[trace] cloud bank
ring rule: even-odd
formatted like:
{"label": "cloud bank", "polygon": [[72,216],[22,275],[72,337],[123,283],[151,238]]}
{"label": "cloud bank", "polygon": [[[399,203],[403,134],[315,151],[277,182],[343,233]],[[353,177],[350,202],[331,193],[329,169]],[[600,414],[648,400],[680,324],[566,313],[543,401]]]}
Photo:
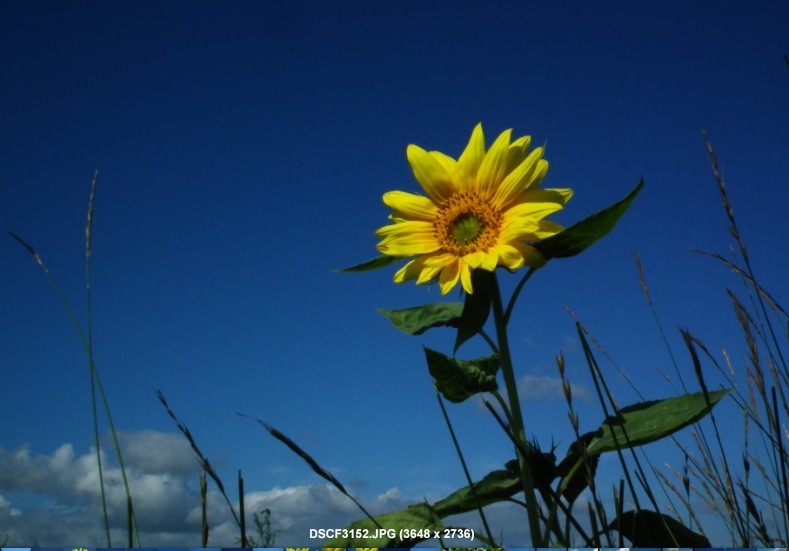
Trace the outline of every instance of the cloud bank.
{"label": "cloud bank", "polygon": [[[12,451],[0,448],[0,540],[12,546],[59,547],[73,545],[101,547],[106,546],[98,471],[95,448],[78,455],[71,444],[65,443],[49,454],[33,454],[27,445]],[[200,494],[197,482],[201,470],[188,444],[181,435],[149,431],[120,433],[128,482],[132,495],[142,545],[155,547],[200,546],[201,512]],[[354,504],[331,485],[313,484],[246,492],[247,534],[254,537],[253,513],[271,509],[271,527],[276,533],[276,544],[292,546],[318,546],[322,541],[309,539],[310,528],[340,528],[363,516]],[[126,546],[126,495],[120,469],[109,461],[110,452],[103,451],[104,479],[112,546]],[[209,523],[209,546],[239,547],[239,529],[224,499],[208,480],[207,515]],[[356,496],[373,515],[400,509],[411,503],[395,487],[366,499]]]}

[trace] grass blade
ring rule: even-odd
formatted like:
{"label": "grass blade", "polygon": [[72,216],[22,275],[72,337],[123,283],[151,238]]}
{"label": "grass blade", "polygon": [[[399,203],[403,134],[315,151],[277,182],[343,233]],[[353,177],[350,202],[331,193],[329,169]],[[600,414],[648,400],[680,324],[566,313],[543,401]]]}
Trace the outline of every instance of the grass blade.
{"label": "grass blade", "polygon": [[279,440],[308,463],[314,472],[329,482],[333,485],[346,496],[354,502],[357,506],[378,528],[382,528],[376,519],[355,499],[333,475],[323,468],[306,452],[302,449],[291,439],[273,427],[261,420],[241,413],[237,413],[239,416],[254,420],[262,426],[275,438]]}

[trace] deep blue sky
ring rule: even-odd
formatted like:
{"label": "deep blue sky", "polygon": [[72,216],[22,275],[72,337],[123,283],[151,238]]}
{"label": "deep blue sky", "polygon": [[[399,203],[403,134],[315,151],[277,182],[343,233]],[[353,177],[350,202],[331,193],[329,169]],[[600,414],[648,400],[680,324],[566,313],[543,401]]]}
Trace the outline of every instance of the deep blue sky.
{"label": "deep blue sky", "polygon": [[[91,176],[100,170],[94,226],[93,311],[95,354],[117,427],[124,433],[142,495],[167,478],[179,500],[141,514],[146,544],[198,542],[199,533],[184,513],[195,506],[196,467],[153,392],[160,388],[230,485],[239,467],[261,502],[271,507],[286,544],[301,544],[304,527],[330,527],[329,517],[307,516],[308,503],[337,503],[339,523],[359,516],[340,498],[326,493],[306,465],[237,411],[262,418],[291,436],[381,512],[414,500],[440,498],[464,483],[432,392],[421,344],[451,353],[451,332],[412,338],[395,331],[374,308],[400,308],[442,299],[437,287],[395,286],[391,269],[361,275],[330,272],[376,256],[374,230],[387,222],[381,195],[388,190],[419,191],[404,155],[409,142],[457,157],[476,123],[483,123],[489,142],[507,127],[548,147],[546,187],[572,187],[576,196],[554,219],[567,225],[623,197],[642,177],[647,185],[614,233],[581,256],[550,264],[530,281],[512,320],[512,339],[528,427],[546,447],[554,436],[563,455],[572,437],[557,385],[554,355],[563,350],[582,411],[582,430],[595,429],[601,418],[565,304],[574,310],[650,400],[674,393],[652,366],[674,373],[641,293],[632,254],[640,253],[655,300],[687,381],[693,376],[675,328],[686,325],[716,353],[725,345],[739,367],[744,353],[724,288],[737,284],[720,264],[687,251],[692,247],[727,253],[730,242],[700,128],[706,127],[719,155],[737,215],[762,283],[786,304],[786,154],[789,144],[787,3],[662,2],[658,3],[426,2],[66,2],[7,1],[0,4],[0,227],[16,232],[37,248],[84,321],[84,218]],[[71,533],[100,533],[91,476],[91,425],[87,361],[67,316],[45,278],[22,248],[10,239],[0,243],[0,355],[6,416],[0,434],[0,455],[9,476],[0,483],[0,510],[16,538],[45,534],[39,544],[60,545]],[[513,455],[488,414],[472,403],[450,408],[476,477],[498,468]],[[609,370],[622,405],[636,396]],[[471,358],[485,349],[471,342],[458,355]],[[514,527],[507,544],[526,544]],[[506,293],[517,278],[502,274]]]}

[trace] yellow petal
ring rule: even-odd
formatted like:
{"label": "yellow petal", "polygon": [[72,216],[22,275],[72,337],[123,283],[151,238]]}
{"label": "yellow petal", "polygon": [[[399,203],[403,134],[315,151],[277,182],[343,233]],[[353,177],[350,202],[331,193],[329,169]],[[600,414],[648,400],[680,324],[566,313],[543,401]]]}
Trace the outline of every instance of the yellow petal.
{"label": "yellow petal", "polygon": [[562,225],[549,221],[543,220],[538,221],[538,229],[532,232],[536,239],[544,239],[552,236],[559,233],[565,229]]}
{"label": "yellow petal", "polygon": [[547,261],[540,252],[532,246],[520,243],[516,243],[512,245],[516,247],[524,258],[524,265],[536,268],[544,266]]}
{"label": "yellow petal", "polygon": [[562,204],[549,201],[530,201],[517,204],[505,212],[505,218],[513,217],[514,218],[530,218],[535,221],[543,218],[563,208]]}
{"label": "yellow petal", "polygon": [[471,278],[471,270],[468,265],[462,264],[460,268],[460,277],[462,286],[465,291],[469,294],[473,294],[473,288]]}
{"label": "yellow petal", "polygon": [[495,270],[498,264],[499,258],[499,253],[497,248],[492,248],[479,268],[491,271]]}
{"label": "yellow petal", "polygon": [[458,174],[456,180],[458,184],[470,188],[476,180],[476,176],[479,168],[485,156],[485,148],[484,137],[481,122],[474,129],[467,145],[464,151],[458,160]]}
{"label": "yellow petal", "polygon": [[435,158],[446,170],[450,175],[454,175],[457,171],[458,161],[451,157],[441,152],[437,151],[430,151],[429,154]]}
{"label": "yellow petal", "polygon": [[515,246],[508,244],[502,244],[497,247],[498,251],[499,251],[501,263],[506,267],[513,270],[522,267],[524,263],[524,259],[522,254]]}
{"label": "yellow petal", "polygon": [[559,203],[563,205],[572,198],[574,191],[568,188],[547,188],[545,189],[534,189],[527,192],[523,197],[527,200],[539,200],[536,198],[545,198],[542,200],[548,200]]}
{"label": "yellow petal", "polygon": [[379,237],[386,237],[396,235],[405,235],[413,233],[432,233],[433,229],[433,224],[425,221],[404,220],[382,227],[375,231],[375,235]]}
{"label": "yellow petal", "polygon": [[443,163],[434,156],[423,149],[415,145],[409,145],[407,149],[407,157],[415,177],[430,198],[439,203],[449,197],[453,192],[455,187],[450,174]]}
{"label": "yellow petal", "polygon": [[506,219],[500,231],[499,238],[499,243],[509,243],[515,241],[522,241],[531,240],[533,233],[539,229],[539,221],[528,217],[511,217]]}
{"label": "yellow petal", "polygon": [[496,187],[500,185],[506,173],[511,134],[512,130],[508,129],[500,134],[487,152],[478,172],[477,177],[478,189],[484,197],[488,197],[492,195]]}
{"label": "yellow petal", "polygon": [[467,254],[463,258],[464,262],[473,268],[476,268],[480,266],[486,258],[487,254],[485,251],[475,251],[477,252]]}
{"label": "yellow petal", "polygon": [[453,262],[445,267],[441,272],[439,279],[440,286],[442,295],[447,294],[457,283],[460,275],[459,262]]}
{"label": "yellow petal", "polygon": [[537,166],[533,174],[526,180],[522,182],[524,191],[528,191],[537,188],[544,178],[549,168],[549,164],[545,159],[541,159],[537,162]]}
{"label": "yellow petal", "polygon": [[399,216],[414,220],[429,221],[434,220],[438,209],[435,203],[427,197],[400,191],[387,192],[383,196],[383,202],[395,211]]}
{"label": "yellow petal", "polygon": [[439,249],[439,245],[426,239],[424,240],[412,240],[407,242],[397,241],[382,242],[376,246],[377,250],[383,254],[390,256],[400,256],[405,257],[433,252]]}
{"label": "yellow petal", "polygon": [[[401,232],[393,231],[386,236],[376,247],[378,251],[384,254],[394,256],[401,256],[405,257],[434,252],[440,249],[440,245],[431,231],[425,232],[412,232],[414,231]],[[405,222],[380,229],[377,233],[387,229],[408,224],[416,224],[416,222]]]}
{"label": "yellow petal", "polygon": [[444,267],[457,260],[456,256],[452,254],[443,252],[445,253],[437,253],[430,256],[430,258],[426,259],[426,266],[431,267],[435,267],[441,269]]}
{"label": "yellow petal", "polygon": [[423,255],[407,263],[396,272],[393,279],[395,283],[402,283],[414,279],[419,275],[423,268],[425,260],[428,255]]}
{"label": "yellow petal", "polygon": [[510,144],[508,155],[507,168],[506,172],[509,173],[522,163],[524,159],[526,159],[529,146],[531,142],[531,136],[524,136],[517,139]]}
{"label": "yellow petal", "polygon": [[543,148],[536,148],[511,172],[505,178],[497,190],[493,198],[493,203],[502,210],[508,208],[526,188],[528,184],[533,178],[536,171],[543,152]]}
{"label": "yellow petal", "polygon": [[425,266],[422,270],[417,279],[416,283],[419,285],[423,284],[428,283],[435,280],[442,269],[439,267],[429,267]]}

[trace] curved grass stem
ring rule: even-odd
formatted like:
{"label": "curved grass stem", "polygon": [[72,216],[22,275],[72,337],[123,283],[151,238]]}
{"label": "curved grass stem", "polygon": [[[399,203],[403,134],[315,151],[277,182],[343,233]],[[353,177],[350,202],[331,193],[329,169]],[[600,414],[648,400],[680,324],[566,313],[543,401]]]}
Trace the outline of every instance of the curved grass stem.
{"label": "curved grass stem", "polygon": [[[99,442],[96,394],[97,388],[106,416],[117,457],[127,499],[128,534],[133,532],[139,547],[140,541],[129,485],[115,428],[108,403],[93,356],[91,321],[91,235],[95,192],[98,176],[98,170],[93,177],[87,215],[86,234],[86,281],[87,303],[87,335],[83,330],[69,301],[37,251],[17,234],[8,231],[9,235],[29,252],[50,282],[63,305],[78,335],[82,345],[88,357],[91,380],[91,390],[94,437],[97,454],[101,492],[102,506],[107,543],[111,546],[108,517]],[[130,535],[128,546],[132,547],[134,543]]]}

